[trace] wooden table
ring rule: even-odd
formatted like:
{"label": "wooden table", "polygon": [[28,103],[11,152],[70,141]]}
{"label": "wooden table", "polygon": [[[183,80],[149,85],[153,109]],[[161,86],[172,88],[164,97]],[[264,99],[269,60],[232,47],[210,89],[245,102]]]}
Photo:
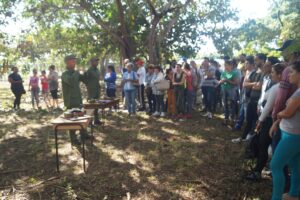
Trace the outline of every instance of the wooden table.
{"label": "wooden table", "polygon": [[119,108],[120,99],[105,99],[103,100],[98,100],[94,103],[84,103],[83,105],[84,109],[101,109],[102,117],[104,120],[104,113],[105,109],[113,107],[116,107],[118,110]]}
{"label": "wooden table", "polygon": [[[87,130],[87,127],[90,126],[93,118],[92,116],[86,115],[85,116],[71,119],[65,119],[62,115],[52,121],[51,123],[53,126],[55,136],[56,156],[56,162],[57,172],[59,172],[59,165],[58,146],[58,131],[74,131],[78,130],[81,132],[82,148],[83,163],[84,173],[85,171],[85,136],[83,136],[84,131]],[[91,141],[93,144],[93,128],[91,125],[91,134],[92,136]]]}

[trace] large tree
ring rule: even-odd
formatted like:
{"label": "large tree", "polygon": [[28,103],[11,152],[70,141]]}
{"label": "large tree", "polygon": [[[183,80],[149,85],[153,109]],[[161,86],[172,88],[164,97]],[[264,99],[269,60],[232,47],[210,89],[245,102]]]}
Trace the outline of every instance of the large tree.
{"label": "large tree", "polygon": [[[229,7],[229,0],[168,0],[129,0],[125,1],[119,0],[108,0],[110,1],[96,0],[92,1],[88,0],[44,0],[40,1],[28,0],[26,5],[27,11],[27,16],[33,16],[40,25],[44,28],[48,28],[56,24],[62,24],[73,25],[80,20],[81,24],[76,24],[84,29],[86,25],[97,25],[101,31],[106,33],[108,38],[120,51],[123,58],[133,58],[137,56],[145,56],[151,63],[160,63],[162,55],[166,56],[176,52],[183,52],[184,49],[188,52],[194,53],[198,50],[196,43],[200,43],[200,36],[206,34],[215,34],[212,28],[205,29],[207,24],[217,24],[224,23],[232,18],[232,13]],[[182,44],[183,50],[178,50]]]}

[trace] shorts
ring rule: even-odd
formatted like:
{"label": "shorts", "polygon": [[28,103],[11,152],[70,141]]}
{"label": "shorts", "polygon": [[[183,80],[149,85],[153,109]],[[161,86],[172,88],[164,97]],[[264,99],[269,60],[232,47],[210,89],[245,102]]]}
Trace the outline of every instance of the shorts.
{"label": "shorts", "polygon": [[50,92],[53,99],[58,99],[58,91],[56,88],[55,90],[51,90]]}

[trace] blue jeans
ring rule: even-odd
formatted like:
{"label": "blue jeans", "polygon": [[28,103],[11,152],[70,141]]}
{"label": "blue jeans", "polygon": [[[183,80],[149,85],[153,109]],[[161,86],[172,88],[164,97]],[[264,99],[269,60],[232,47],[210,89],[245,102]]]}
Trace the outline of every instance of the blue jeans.
{"label": "blue jeans", "polygon": [[127,103],[127,107],[129,114],[134,113],[136,113],[136,100],[135,102],[136,95],[136,91],[135,89],[133,90],[125,90],[124,93],[125,91],[125,96]]}
{"label": "blue jeans", "polygon": [[300,193],[300,150],[299,146],[300,142],[300,135],[289,134],[289,133],[282,131],[282,137],[276,149],[271,162],[271,166],[273,178],[273,191],[272,200],[281,200],[284,192],[285,178],[283,170],[286,164],[290,167],[291,173],[291,185],[289,195],[293,197],[298,197]]}
{"label": "blue jeans", "polygon": [[37,106],[39,103],[39,93],[40,89],[38,88],[34,88],[36,89],[31,89],[31,96],[32,106],[34,106],[34,102],[36,102]]}
{"label": "blue jeans", "polygon": [[202,86],[202,91],[204,104],[205,106],[205,110],[209,112],[214,112],[215,98],[216,92],[216,88],[214,87]]}
{"label": "blue jeans", "polygon": [[195,94],[193,90],[186,90],[185,92],[186,96],[185,94],[186,97],[185,100],[186,104],[185,102],[186,108],[186,112],[187,114],[191,114],[192,112],[192,110],[194,99]]}
{"label": "blue jeans", "polygon": [[225,109],[224,108],[225,120],[228,120],[230,116],[232,120],[233,118],[234,120],[236,113],[236,109],[237,97],[237,93],[235,88],[230,88],[232,89],[222,89],[223,104]]}

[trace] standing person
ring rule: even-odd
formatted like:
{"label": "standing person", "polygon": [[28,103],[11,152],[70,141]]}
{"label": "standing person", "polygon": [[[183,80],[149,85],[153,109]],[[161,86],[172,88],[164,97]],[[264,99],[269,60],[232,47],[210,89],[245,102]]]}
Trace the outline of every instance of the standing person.
{"label": "standing person", "polygon": [[33,69],[33,76],[30,77],[29,84],[29,91],[31,91],[31,96],[32,106],[34,110],[35,108],[35,103],[36,105],[36,109],[39,109],[39,94],[40,90],[39,85],[39,78],[37,74],[37,70],[35,69]]}
{"label": "standing person", "polygon": [[170,87],[167,91],[167,112],[169,116],[174,117],[175,117],[176,113],[176,101],[174,91],[173,78],[174,74],[172,69],[168,69],[166,72],[166,79],[170,81]]}
{"label": "standing person", "polygon": [[149,113],[150,115],[154,113],[156,108],[156,102],[155,97],[153,93],[152,87],[151,86],[151,82],[154,76],[154,66],[155,65],[152,64],[148,65],[146,77],[146,91],[149,107]]}
{"label": "standing person", "polygon": [[193,105],[194,109],[197,103],[197,98],[199,90],[200,83],[201,81],[201,76],[199,71],[197,67],[197,65],[195,61],[191,61],[190,63],[192,75],[193,85],[195,95],[194,96]]}
{"label": "standing person", "polygon": [[213,117],[214,107],[215,103],[216,87],[218,86],[218,82],[215,76],[216,70],[217,69],[213,66],[210,66],[209,64],[209,60],[208,58],[204,58],[204,61],[202,65],[204,70],[204,79],[202,83],[202,87],[203,99],[205,107],[204,111],[206,111],[206,114],[203,116],[209,117],[207,118],[212,119]]}
{"label": "standing person", "polygon": [[[272,116],[274,123],[277,119],[277,114],[285,108],[286,104],[286,102],[291,95],[296,91],[297,87],[296,85],[291,83],[289,80],[289,74],[291,70],[291,67],[287,66],[284,71],[283,71],[281,80],[279,84],[278,94],[277,95],[273,111]],[[287,65],[289,65],[297,61],[300,61],[300,51],[298,47],[300,43],[300,40],[288,40],[283,43],[282,47],[277,50],[282,52],[281,53],[282,57],[283,56],[285,61]],[[281,139],[282,135],[282,133],[280,129],[277,130],[277,131],[272,134],[274,134],[272,138],[272,146],[273,152],[275,152],[277,145]],[[290,180],[289,171],[287,167],[285,167],[284,172],[286,180],[285,183],[285,190],[288,190],[290,185]]]}
{"label": "standing person", "polygon": [[[300,150],[299,146],[300,140],[300,77],[300,60],[291,64],[290,69],[289,78],[289,82],[297,86],[297,89],[288,100],[285,109],[278,113],[277,118],[272,127],[270,131],[270,136],[273,136],[273,134],[279,126],[281,131],[282,136],[280,141],[276,149],[272,158],[271,165],[273,180],[273,191],[272,200],[278,200],[285,199],[294,200],[298,199],[300,191]],[[283,170],[286,165],[288,165],[291,171],[291,186],[288,194],[282,195],[284,191],[285,182],[285,178]]]}
{"label": "standing person", "polygon": [[221,75],[220,85],[221,85],[223,100],[223,104],[225,108],[224,110],[225,112],[225,118],[224,125],[232,125],[233,122],[235,118],[237,98],[236,86],[238,85],[238,75],[233,66],[234,64],[232,60],[226,60],[225,63],[225,70]]}
{"label": "standing person", "polygon": [[246,116],[246,109],[249,102],[249,100],[251,89],[246,83],[249,79],[250,76],[251,78],[254,72],[255,74],[255,70],[254,57],[252,56],[248,56],[246,57],[245,68],[246,72],[242,85],[242,90],[240,96],[240,106],[238,119],[233,130],[241,130],[242,126],[243,126],[244,120]]}
{"label": "standing person", "polygon": [[57,108],[59,107],[58,104],[58,74],[55,70],[55,66],[53,65],[52,64],[49,68],[49,72],[48,79],[49,88],[52,98],[52,106],[53,108]]}
{"label": "standing person", "polygon": [[144,66],[144,62],[142,60],[138,60],[136,63],[137,69],[138,67],[137,74],[139,80],[138,93],[138,98],[140,105],[139,111],[145,111],[145,99],[144,95],[145,91],[145,85],[146,71]]}
{"label": "standing person", "polygon": [[263,67],[263,80],[261,94],[260,98],[258,102],[258,112],[260,113],[264,105],[263,104],[265,103],[264,98],[267,91],[272,87],[274,83],[272,80],[272,75],[271,77],[272,70],[272,66],[280,62],[279,61],[277,58],[273,57],[269,57],[267,61]]}
{"label": "standing person", "polygon": [[159,66],[155,66],[154,71],[154,76],[151,82],[152,89],[155,96],[156,102],[156,110],[154,114],[152,115],[157,117],[159,116],[164,117],[165,117],[164,108],[164,91],[161,91],[157,89],[156,84],[164,80],[164,76],[162,70],[163,69]]}
{"label": "standing person", "polygon": [[[121,66],[121,72],[123,78],[124,73],[127,72],[127,64],[131,62],[130,61],[129,59],[124,59],[123,64],[122,68]],[[123,108],[125,110],[127,109],[126,105],[127,107],[127,103],[126,101],[124,89],[122,91]]]}
{"label": "standing person", "polygon": [[[260,98],[262,82],[263,78],[262,67],[266,58],[266,56],[260,56],[259,53],[256,57],[254,62],[256,66],[257,70],[250,74],[248,78],[244,80],[244,86],[243,86],[246,90],[245,92],[247,104],[246,111],[246,122],[247,120],[246,126],[243,132],[242,137],[237,138],[232,140],[233,143],[238,143],[242,141],[246,141],[247,139],[248,134],[253,134],[256,126],[256,124],[258,117],[257,109],[258,103],[259,98]],[[248,64],[252,65],[253,60],[251,59],[254,57],[248,57],[247,60]]]}
{"label": "standing person", "polygon": [[133,67],[134,67],[133,63],[127,63],[126,68],[127,66],[127,71],[123,74],[122,83],[122,85],[124,89],[125,96],[125,100],[127,104],[126,106],[128,110],[129,116],[135,116],[136,114],[136,100],[135,102],[136,94],[136,86],[138,83],[138,78],[136,72],[133,71]]}
{"label": "standing person", "polygon": [[41,78],[40,76],[42,88],[42,95],[45,103],[48,109],[50,109],[51,105],[50,107],[49,91],[49,88],[48,79],[46,75],[46,71],[44,70],[40,73],[42,73]]}
{"label": "standing person", "polygon": [[114,65],[113,64],[109,64],[107,67],[107,72],[105,76],[104,80],[106,83],[106,93],[107,97],[114,98],[116,97],[116,82],[117,78]]}
{"label": "standing person", "polygon": [[184,118],[184,113],[185,115],[184,108],[184,94],[185,84],[186,78],[184,73],[182,69],[182,65],[180,64],[176,64],[176,71],[174,74],[173,79],[174,91],[176,106],[178,117],[180,119]]}
{"label": "standing person", "polygon": [[186,109],[186,113],[185,118],[189,119],[192,118],[192,110],[194,99],[194,93],[193,82],[193,78],[190,65],[187,63],[185,63],[184,66],[184,70],[186,82],[186,87],[185,91],[186,95],[185,101]]}
{"label": "standing person", "polygon": [[18,72],[18,68],[14,66],[12,69],[13,72],[8,76],[8,81],[10,82],[11,86],[11,90],[15,97],[13,109],[15,110],[20,109],[21,98],[22,94],[24,94],[26,93],[23,85],[23,81],[21,76],[20,76]]}
{"label": "standing person", "polygon": [[253,181],[261,180],[261,173],[263,169],[266,165],[268,160],[268,148],[272,141],[269,135],[269,131],[273,123],[271,115],[272,111],[275,101],[279,86],[279,82],[281,78],[282,73],[285,67],[283,64],[277,64],[271,67],[271,80],[273,84],[267,89],[262,98],[263,102],[261,106],[259,119],[256,126],[256,132],[259,136],[259,140],[258,151],[256,166],[250,174],[246,176],[246,179]]}
{"label": "standing person", "polygon": [[[285,104],[287,100],[293,93],[296,89],[296,85],[290,83],[288,76],[291,70],[291,68],[290,67],[286,67],[282,74],[282,79],[279,84],[279,89],[277,97],[275,103],[272,115],[274,121],[278,120],[277,119],[277,114],[285,108]],[[296,45],[300,43],[300,41],[292,40],[289,40],[285,41],[281,48],[278,49],[278,51],[281,51],[285,61],[288,63],[286,64],[291,64],[296,61],[300,61],[300,52],[299,48],[295,48],[297,47]],[[278,132],[274,133],[273,142],[273,151],[274,151],[281,137],[281,133],[279,129]]]}
{"label": "standing person", "polygon": [[[219,107],[222,108],[222,98],[221,85],[218,85],[216,88],[216,92],[214,105],[213,110],[216,110],[219,103]],[[221,80],[221,76],[222,72],[220,68],[221,68],[220,64],[217,61],[213,60],[212,62],[211,60],[211,65],[216,68],[215,74],[216,80],[219,81]]]}
{"label": "standing person", "polygon": [[[88,100],[93,100],[91,99],[99,100],[100,96],[100,70],[98,69],[99,59],[97,58],[91,58],[90,62],[90,66],[88,70],[85,72],[84,77],[85,80],[84,81],[86,85],[88,94]],[[98,109],[95,109],[94,112],[94,124],[97,125],[101,124],[99,117]]]}
{"label": "standing person", "polygon": [[[62,88],[64,105],[67,109],[78,108],[82,107],[82,98],[80,88],[80,82],[84,82],[84,76],[79,73],[79,72],[75,70],[76,64],[76,58],[74,55],[70,55],[65,57],[64,61],[66,65],[66,71],[62,73],[61,79],[62,81]],[[79,145],[80,143],[75,134],[75,131],[70,131],[69,134],[70,132],[71,143],[74,144]],[[83,135],[80,136],[83,137]]]}
{"label": "standing person", "polygon": [[246,70],[247,72],[246,67],[246,63],[245,65],[246,61],[246,56],[247,58],[246,54],[241,54],[239,57],[239,62],[237,67],[241,72],[242,77],[241,75],[241,81],[240,88],[242,91],[242,87],[243,81],[246,75]]}

